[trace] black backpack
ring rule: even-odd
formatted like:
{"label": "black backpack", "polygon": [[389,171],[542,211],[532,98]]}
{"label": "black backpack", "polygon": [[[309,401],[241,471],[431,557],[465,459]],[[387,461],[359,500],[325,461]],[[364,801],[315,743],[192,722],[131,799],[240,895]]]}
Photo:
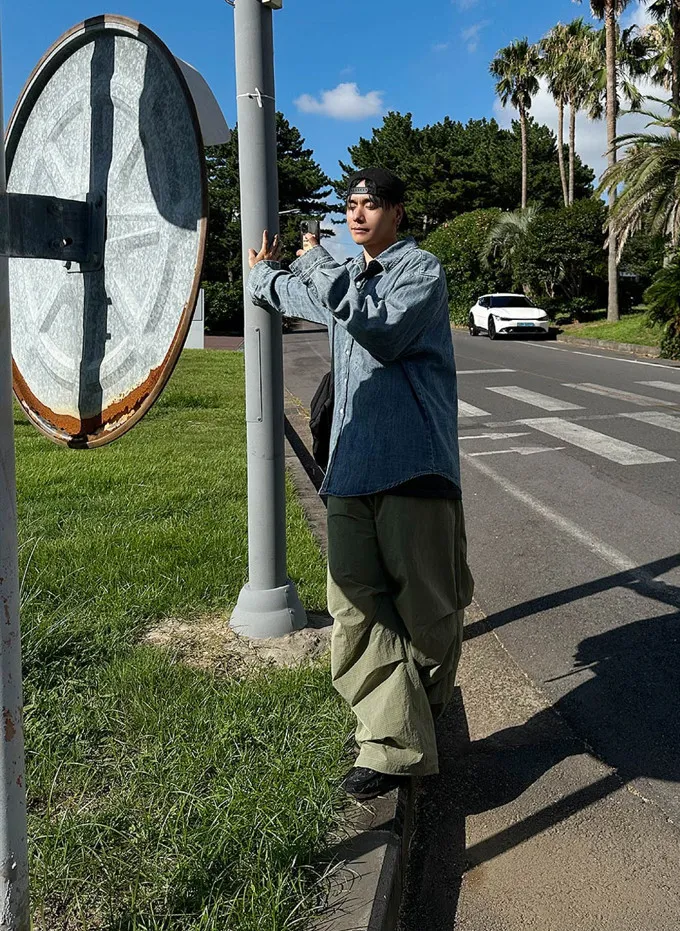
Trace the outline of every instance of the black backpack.
{"label": "black backpack", "polygon": [[312,399],[310,409],[310,429],[312,436],[312,452],[314,460],[326,472],[329,457],[331,432],[334,406],[334,366],[333,362],[334,350],[334,326],[333,328],[331,346],[331,369],[322,379]]}
{"label": "black backpack", "polygon": [[325,472],[328,464],[331,430],[333,417],[334,399],[334,390],[333,367],[322,379],[311,402],[310,413],[310,429],[312,436],[312,451],[314,459]]}

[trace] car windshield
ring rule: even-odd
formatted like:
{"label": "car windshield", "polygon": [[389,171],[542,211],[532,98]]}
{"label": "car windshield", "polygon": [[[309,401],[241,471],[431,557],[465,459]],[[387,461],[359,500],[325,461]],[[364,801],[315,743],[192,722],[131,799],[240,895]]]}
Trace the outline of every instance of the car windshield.
{"label": "car windshield", "polygon": [[492,296],[490,299],[490,306],[494,308],[525,308],[534,306],[526,297],[518,295],[510,295],[508,296]]}

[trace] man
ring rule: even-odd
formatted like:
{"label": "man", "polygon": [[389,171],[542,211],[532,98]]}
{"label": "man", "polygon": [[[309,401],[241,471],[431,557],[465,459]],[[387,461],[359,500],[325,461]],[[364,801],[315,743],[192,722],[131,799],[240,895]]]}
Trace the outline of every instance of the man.
{"label": "man", "polygon": [[250,250],[249,293],[258,305],[328,326],[334,365],[335,401],[328,468],[320,493],[328,496],[328,606],[334,619],[331,646],[333,684],[357,715],[358,759],[343,783],[346,792],[360,800],[386,793],[412,776],[438,773],[434,721],[451,697],[462,644],[464,607],[471,602],[473,582],[467,566],[458,451],[456,376],[444,272],[436,257],[418,248],[413,238],[399,240],[398,231],[405,219],[403,181],[387,170],[367,167],[350,177],[345,213],[352,238],[363,250],[356,258],[340,264],[313,239],[287,272],[279,268],[280,248],[276,238],[270,247],[265,230],[261,251]]}

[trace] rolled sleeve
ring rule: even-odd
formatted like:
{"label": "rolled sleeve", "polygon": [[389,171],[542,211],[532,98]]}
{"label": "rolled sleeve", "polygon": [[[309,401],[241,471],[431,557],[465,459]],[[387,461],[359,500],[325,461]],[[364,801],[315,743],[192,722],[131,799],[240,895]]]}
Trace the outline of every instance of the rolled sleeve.
{"label": "rolled sleeve", "polygon": [[248,294],[256,305],[273,310],[283,315],[307,320],[327,326],[329,321],[329,312],[316,298],[313,289],[296,276],[280,268],[279,263],[260,261],[250,271],[247,284]]}
{"label": "rolled sleeve", "polygon": [[316,269],[321,267],[330,268],[342,268],[323,246],[317,246],[312,249],[304,253],[291,264],[290,271],[303,282],[307,284],[311,283],[313,274]]}

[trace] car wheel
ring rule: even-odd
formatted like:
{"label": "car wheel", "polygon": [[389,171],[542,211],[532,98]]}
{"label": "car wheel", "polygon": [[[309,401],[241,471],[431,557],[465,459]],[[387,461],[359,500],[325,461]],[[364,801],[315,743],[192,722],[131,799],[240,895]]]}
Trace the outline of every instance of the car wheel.
{"label": "car wheel", "polygon": [[468,323],[469,334],[472,336],[479,336],[479,331],[474,322],[474,316],[470,312]]}
{"label": "car wheel", "polygon": [[495,324],[493,317],[490,317],[488,323],[488,337],[492,340],[496,339],[497,335],[496,331]]}

